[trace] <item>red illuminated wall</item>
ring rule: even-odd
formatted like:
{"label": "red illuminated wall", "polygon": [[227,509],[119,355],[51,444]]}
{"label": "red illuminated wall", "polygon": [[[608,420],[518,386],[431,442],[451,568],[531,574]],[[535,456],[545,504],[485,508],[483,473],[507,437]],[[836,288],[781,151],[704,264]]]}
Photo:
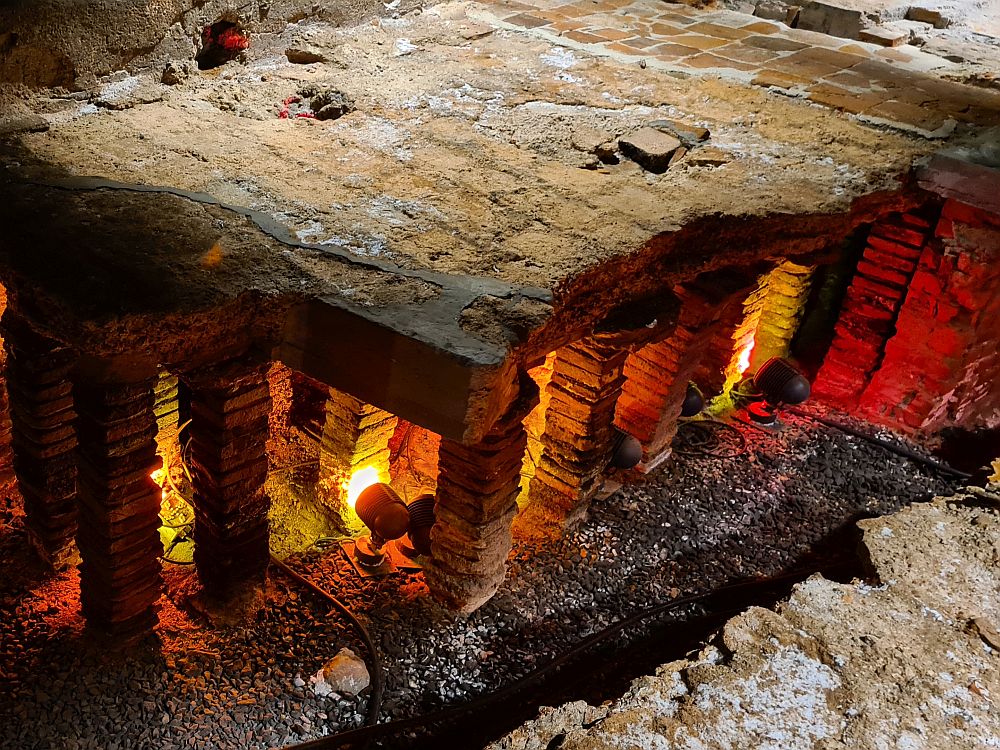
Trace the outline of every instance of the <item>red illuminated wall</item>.
{"label": "red illuminated wall", "polygon": [[862,417],[926,438],[954,425],[967,430],[1000,426],[1000,295],[1000,217],[948,199],[937,217],[928,222],[900,215],[875,226],[844,303],[833,344],[818,375],[815,388],[816,398]]}

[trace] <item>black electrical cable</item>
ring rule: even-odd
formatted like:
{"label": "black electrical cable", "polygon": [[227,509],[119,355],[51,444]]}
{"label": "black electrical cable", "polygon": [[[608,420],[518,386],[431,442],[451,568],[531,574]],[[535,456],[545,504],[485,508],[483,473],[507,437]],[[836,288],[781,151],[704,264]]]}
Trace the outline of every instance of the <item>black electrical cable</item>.
{"label": "black electrical cable", "polygon": [[828,568],[792,572],[775,577],[746,579],[711,591],[679,598],[638,612],[589,636],[542,667],[499,690],[461,705],[418,716],[355,729],[298,744],[286,746],[284,750],[334,750],[350,743],[360,743],[364,746],[381,737],[394,735],[403,730],[423,727],[454,719],[489,706],[509,697],[518,695],[550,673],[557,670],[598,644],[645,620],[650,620],[669,611],[714,597],[757,586],[770,586],[794,580],[801,580],[808,575],[825,572]]}
{"label": "black electrical cable", "polygon": [[[678,425],[677,438],[672,450],[679,455],[726,459],[738,457],[746,452],[747,448],[746,438],[740,430],[732,425],[713,419],[684,420]],[[727,435],[736,444],[726,446],[723,440],[723,435]]]}
{"label": "black electrical cable", "polygon": [[272,553],[271,561],[292,578],[309,588],[327,600],[350,621],[359,633],[364,644],[369,653],[372,682],[366,722],[367,728],[377,725],[382,703],[384,690],[384,679],[381,661],[377,649],[371,636],[363,622],[345,605],[330,593],[293,569]]}
{"label": "black electrical cable", "polygon": [[900,456],[917,462],[939,472],[949,474],[964,480],[972,479],[973,475],[954,468],[947,464],[927,457],[906,447],[893,443],[861,430],[832,419],[812,414],[794,407],[785,407],[785,410],[797,416],[825,425],[884,448]]}

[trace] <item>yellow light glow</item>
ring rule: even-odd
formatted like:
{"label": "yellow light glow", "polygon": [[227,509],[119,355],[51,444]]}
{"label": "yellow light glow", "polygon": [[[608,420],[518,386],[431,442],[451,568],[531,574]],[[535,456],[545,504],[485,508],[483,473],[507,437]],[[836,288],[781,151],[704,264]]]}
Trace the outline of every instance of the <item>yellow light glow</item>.
{"label": "yellow light glow", "polygon": [[159,468],[150,473],[150,477],[161,489],[161,504],[166,501],[169,493],[166,478],[166,470],[163,468]]}
{"label": "yellow light glow", "polygon": [[383,481],[382,474],[376,466],[367,466],[355,471],[344,485],[347,497],[347,502],[350,508],[354,509],[357,500],[360,494],[367,488],[379,482]]}
{"label": "yellow light glow", "polygon": [[755,337],[750,337],[748,344],[745,347],[740,353],[738,358],[737,369],[738,375],[742,376],[749,367],[752,353],[755,347]]}

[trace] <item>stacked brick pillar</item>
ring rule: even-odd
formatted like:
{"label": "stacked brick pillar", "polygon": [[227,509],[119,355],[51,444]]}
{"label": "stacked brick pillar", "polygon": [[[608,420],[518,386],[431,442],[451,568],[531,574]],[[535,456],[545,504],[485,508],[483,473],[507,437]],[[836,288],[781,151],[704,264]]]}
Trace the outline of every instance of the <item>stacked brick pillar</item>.
{"label": "stacked brick pillar", "polygon": [[872,228],[861,260],[849,287],[835,331],[833,341],[814,384],[814,396],[838,407],[851,409],[882,362],[887,342],[895,335],[899,313],[924,249],[932,233],[929,221],[912,214],[895,214],[875,224]]}
{"label": "stacked brick pillar", "polygon": [[805,304],[809,296],[814,267],[802,265],[786,260],[767,275],[766,291],[760,306],[753,340],[754,344],[749,360],[749,372],[754,372],[770,358],[787,356],[805,309]]}
{"label": "stacked brick pillar", "polygon": [[90,626],[118,639],[127,639],[149,631],[156,623],[156,603],[161,593],[161,544],[159,536],[160,489],[149,476],[157,468],[156,445],[157,424],[153,408],[156,377],[152,372],[149,377],[125,382],[84,381],[76,383],[75,396],[78,414],[78,493],[80,510],[77,540],[81,555],[81,605]]}
{"label": "stacked brick pillar", "polygon": [[154,391],[154,412],[156,417],[159,433],[159,441],[164,443],[176,441],[179,424],[179,382],[177,377],[165,370],[160,370]]}
{"label": "stacked brick pillar", "polygon": [[552,529],[556,527],[573,528],[584,520],[590,500],[599,489],[613,449],[615,408],[624,382],[623,368],[628,352],[617,336],[593,335],[558,350],[554,359],[552,376],[547,386],[548,405],[546,409],[544,431],[541,437],[541,457],[529,485],[529,504],[520,523],[526,528]]}
{"label": "stacked brick pillar", "polygon": [[857,414],[906,432],[926,434],[950,427],[971,431],[978,428],[995,429],[1000,426],[1000,276],[1000,217],[950,199],[944,204],[940,219],[935,228],[935,240],[925,244],[896,319],[895,334],[885,345],[880,365],[862,392],[856,404]]}
{"label": "stacked brick pillar", "polygon": [[[0,380],[0,483],[6,484],[14,478],[14,474],[11,447],[11,426],[8,394],[6,384],[6,374]],[[6,373],[6,353],[2,339],[3,333],[0,329],[0,371]],[[6,291],[0,285],[0,317],[6,311],[7,305]]]}
{"label": "stacked brick pillar", "polygon": [[74,352],[40,335],[10,309],[3,316],[3,336],[7,355],[6,380],[10,410],[13,465],[24,502],[25,522],[30,541],[41,559],[55,569],[61,569],[75,562],[76,552],[73,541],[77,520],[76,496],[77,486],[75,413],[70,373],[77,359]]}
{"label": "stacked brick pillar", "polygon": [[744,293],[745,286],[707,278],[674,289],[683,304],[676,327],[667,337],[644,346],[629,356],[624,367],[625,382],[617,409],[616,422],[620,428],[638,438],[643,444],[643,468],[648,471],[666,457],[677,428],[677,422],[688,385],[725,321],[731,318],[729,307]]}
{"label": "stacked brick pillar", "polygon": [[320,451],[320,476],[325,500],[351,530],[359,530],[360,522],[347,506],[346,486],[353,473],[361,468],[374,467],[387,477],[389,468],[390,442],[398,422],[394,415],[343,392],[330,387]]}
{"label": "stacked brick pillar", "polygon": [[207,593],[216,599],[229,600],[264,583],[270,555],[268,513],[271,504],[265,488],[268,471],[266,448],[271,401],[267,376],[268,364],[240,361],[183,376],[191,394],[190,456],[194,494],[195,528],[195,560],[199,577]]}
{"label": "stacked brick pillar", "polygon": [[427,583],[434,597],[453,610],[463,613],[474,611],[496,593],[506,574],[506,561],[512,545],[511,527],[517,508],[520,473],[526,442],[523,420],[537,401],[538,389],[526,376],[521,382],[519,395],[508,411],[479,443],[468,445],[445,439],[441,441],[435,510],[436,522],[432,532],[432,560],[425,569]]}

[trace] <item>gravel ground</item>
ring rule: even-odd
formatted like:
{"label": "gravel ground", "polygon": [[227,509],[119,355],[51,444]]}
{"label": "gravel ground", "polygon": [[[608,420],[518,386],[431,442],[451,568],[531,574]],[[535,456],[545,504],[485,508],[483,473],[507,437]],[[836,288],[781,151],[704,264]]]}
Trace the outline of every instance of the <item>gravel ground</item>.
{"label": "gravel ground", "polygon": [[[535,549],[517,544],[506,585],[492,601],[466,620],[453,620],[429,600],[419,574],[359,582],[337,550],[315,551],[288,560],[294,566],[364,616],[382,652],[388,678],[381,720],[415,715],[492,691],[539,666],[580,639],[631,612],[685,594],[709,590],[736,578],[774,574],[801,566],[820,541],[860,516],[889,513],[911,502],[950,492],[954,486],[913,462],[829,428],[791,417],[779,432],[742,427],[749,448],[740,456],[727,459],[676,456],[651,476],[631,482],[608,499],[595,503],[587,524],[564,540]],[[17,505],[0,503],[0,723],[0,747],[16,749],[101,750],[196,748],[207,750],[273,748],[361,725],[368,699],[317,698],[308,685],[308,677],[345,644],[361,655],[364,649],[346,623],[319,598],[278,571],[273,572],[267,606],[251,626],[225,631],[206,629],[177,605],[194,586],[191,567],[169,567],[158,637],[119,657],[82,636],[75,570],[47,579],[27,559]]]}

